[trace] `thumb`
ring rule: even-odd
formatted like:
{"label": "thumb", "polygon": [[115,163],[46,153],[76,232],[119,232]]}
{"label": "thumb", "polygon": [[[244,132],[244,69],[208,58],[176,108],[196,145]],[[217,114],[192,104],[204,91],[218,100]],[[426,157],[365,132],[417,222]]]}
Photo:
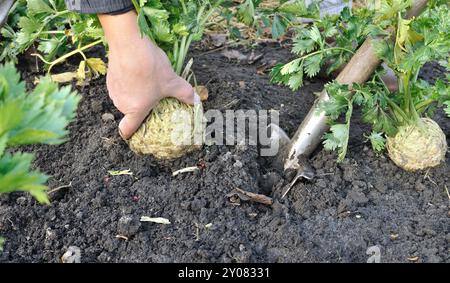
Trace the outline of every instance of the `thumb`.
{"label": "thumb", "polygon": [[191,85],[185,82],[181,85],[177,86],[170,96],[175,98],[184,103],[189,104],[194,104],[200,102],[200,98]]}
{"label": "thumb", "polygon": [[138,129],[148,114],[149,113],[142,112],[140,113],[132,113],[126,114],[119,124],[119,132],[122,138],[126,140],[130,138]]}

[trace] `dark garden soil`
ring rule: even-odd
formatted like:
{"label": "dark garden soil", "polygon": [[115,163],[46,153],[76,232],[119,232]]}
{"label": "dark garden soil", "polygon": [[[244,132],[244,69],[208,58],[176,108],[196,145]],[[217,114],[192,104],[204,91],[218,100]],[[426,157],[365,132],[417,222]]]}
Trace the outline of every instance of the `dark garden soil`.
{"label": "dark garden soil", "polygon": [[[0,195],[0,234],[6,240],[0,262],[58,262],[70,245],[81,248],[81,262],[366,262],[370,256],[366,252],[372,245],[380,248],[382,262],[450,262],[450,200],[445,188],[450,189],[450,153],[442,166],[424,172],[410,173],[400,170],[384,155],[376,157],[362,136],[368,129],[355,121],[352,125],[352,135],[349,153],[344,162],[337,164],[335,154],[319,149],[311,161],[318,174],[312,181],[300,181],[283,200],[278,197],[285,182],[259,154],[255,146],[204,146],[202,150],[172,162],[160,162],[151,157],[135,156],[118,136],[117,125],[121,117],[107,97],[105,78],[100,78],[79,89],[83,97],[78,112],[78,119],[71,124],[68,142],[59,146],[43,146],[28,148],[36,153],[35,166],[52,176],[48,183],[51,189],[70,184],[71,186],[50,193],[51,205],[40,205],[28,194],[16,193]],[[205,54],[194,50],[196,78],[210,89],[210,98],[205,104],[205,109],[274,109],[280,111],[280,124],[291,136],[313,103],[315,92],[321,90],[324,81],[312,80],[297,93],[270,83],[268,75],[258,74],[261,65],[287,61],[290,55],[287,49],[272,45],[258,47],[254,52],[265,55],[254,64],[227,59],[218,51]],[[243,201],[239,206],[233,205],[225,195],[236,188],[267,195],[275,198],[272,206]],[[171,225],[138,222],[141,216],[169,218]],[[450,121],[439,111],[435,118],[450,139]],[[171,177],[173,170],[203,164],[200,171]],[[431,65],[423,74],[426,78],[436,78],[443,71]],[[107,171],[130,169],[133,175],[109,176]],[[24,76],[31,82],[34,75],[22,67]],[[113,113],[114,119],[110,117],[104,113]]]}

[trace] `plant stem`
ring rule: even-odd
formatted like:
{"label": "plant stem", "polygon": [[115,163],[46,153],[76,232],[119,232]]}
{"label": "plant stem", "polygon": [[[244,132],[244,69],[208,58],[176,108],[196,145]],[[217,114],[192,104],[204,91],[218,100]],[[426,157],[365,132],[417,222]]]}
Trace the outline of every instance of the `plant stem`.
{"label": "plant stem", "polygon": [[396,103],[386,96],[385,95],[386,100],[388,103],[393,109],[393,111],[396,116],[399,115],[403,118],[404,121],[410,120],[409,119],[407,115]]}
{"label": "plant stem", "polygon": [[329,47],[331,48],[322,49],[308,54],[301,57],[300,56],[300,60],[303,60],[311,56],[312,56],[329,51],[336,50],[340,50],[349,52],[353,54],[354,54],[354,51],[345,48],[337,47]]}
{"label": "plant stem", "polygon": [[436,101],[433,99],[428,99],[423,101],[422,101],[418,103],[415,105],[415,109],[419,112],[423,112],[423,109],[430,105],[432,103]]}
{"label": "plant stem", "polygon": [[386,85],[382,78],[378,72],[375,72],[374,78],[373,78],[372,82],[375,82],[375,79],[378,78],[379,82],[381,82],[382,85],[386,92],[389,93],[391,92],[387,86]]}
{"label": "plant stem", "polygon": [[180,75],[182,70],[182,67],[184,63],[185,55],[184,57],[185,49],[187,48],[186,44],[187,40],[187,36],[183,36],[179,45],[179,48],[178,53],[176,58],[175,56],[175,71],[177,75]]}
{"label": "plant stem", "polygon": [[350,133],[350,126],[353,109],[353,99],[349,99],[351,100],[348,100],[348,109],[346,115],[346,124],[347,134],[345,138],[344,144],[342,147],[338,157],[338,162],[339,162],[343,161],[345,157],[347,152],[349,139]]}
{"label": "plant stem", "polygon": [[98,44],[102,43],[102,39],[96,41],[86,45],[82,47],[80,47],[68,53],[67,53],[51,62],[47,61],[42,55],[35,53],[30,55],[38,57],[40,59],[46,64],[50,65],[48,70],[47,72],[49,75],[52,68],[52,67],[64,61],[68,58],[78,53],[79,53],[85,58],[86,58],[83,52],[83,51],[92,47]]}
{"label": "plant stem", "polygon": [[138,4],[137,0],[132,0],[132,2],[137,13],[139,14],[141,9],[140,5]]}
{"label": "plant stem", "polygon": [[65,31],[42,31],[41,34],[65,34]]}
{"label": "plant stem", "polygon": [[406,114],[409,114],[410,112],[410,100],[409,83],[409,78],[408,74],[402,74],[401,76],[402,84],[403,88],[404,100],[403,108]]}

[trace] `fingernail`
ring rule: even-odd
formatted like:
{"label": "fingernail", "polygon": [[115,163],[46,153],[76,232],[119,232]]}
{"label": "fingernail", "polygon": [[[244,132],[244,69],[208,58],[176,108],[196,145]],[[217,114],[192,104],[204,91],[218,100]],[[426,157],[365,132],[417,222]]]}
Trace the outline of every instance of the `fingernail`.
{"label": "fingernail", "polygon": [[126,141],[126,139],[125,139],[123,134],[119,126],[118,130],[119,134],[120,135],[122,139]]}
{"label": "fingernail", "polygon": [[201,102],[201,100],[199,95],[195,92],[194,93],[194,104],[202,103]]}

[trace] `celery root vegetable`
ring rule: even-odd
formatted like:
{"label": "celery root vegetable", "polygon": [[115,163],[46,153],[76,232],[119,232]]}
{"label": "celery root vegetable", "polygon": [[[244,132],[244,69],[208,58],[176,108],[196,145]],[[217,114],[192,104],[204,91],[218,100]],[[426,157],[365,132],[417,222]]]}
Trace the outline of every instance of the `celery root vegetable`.
{"label": "celery root vegetable", "polygon": [[[150,1],[146,3],[133,1],[138,13],[138,22],[141,32],[158,44],[168,55],[177,74],[189,82],[193,80],[195,85],[195,78],[191,70],[192,60],[185,64],[187,53],[192,42],[201,39],[205,25],[212,14],[221,1],[181,1]],[[131,150],[139,154],[150,154],[161,159],[173,159],[199,148],[202,142],[203,130],[203,116],[202,105],[200,101],[193,105],[187,105],[173,98],[165,98],[153,109],[142,125],[128,141]],[[204,95],[208,91],[203,87],[196,87],[196,92]]]}
{"label": "celery root vegetable", "polygon": [[445,156],[447,149],[446,137],[442,130],[436,122],[429,118],[421,118],[419,127],[417,124],[408,125],[399,127],[396,135],[392,137],[387,137],[386,147],[390,158],[396,165],[408,171],[413,171],[436,166],[445,160]]}
{"label": "celery root vegetable", "polygon": [[[448,148],[445,134],[436,122],[428,117],[432,106],[442,106],[447,105],[446,112],[450,116],[449,106],[450,102],[450,94],[448,84],[439,79],[433,86],[417,78],[420,70],[424,64],[430,61],[439,61],[448,68],[448,63],[450,48],[450,37],[448,33],[450,26],[448,4],[444,4],[426,10],[421,17],[406,20],[398,16],[395,42],[391,44],[383,43],[376,44],[376,52],[395,72],[399,80],[399,91],[393,94],[380,90],[375,89],[371,90],[372,94],[384,98],[388,104],[387,108],[392,114],[392,122],[383,129],[387,138],[386,146],[389,156],[394,163],[405,170],[412,171],[424,169],[436,166],[445,160],[445,155]],[[371,126],[376,127],[381,122],[378,121]]]}
{"label": "celery root vegetable", "polygon": [[179,101],[174,98],[165,98],[156,106],[135,134],[131,138],[128,142],[131,149],[135,152],[141,154],[151,154],[160,159],[171,159],[180,157],[188,153],[201,147],[201,142],[196,142],[202,135],[202,119],[203,115],[201,103],[191,106]]}

